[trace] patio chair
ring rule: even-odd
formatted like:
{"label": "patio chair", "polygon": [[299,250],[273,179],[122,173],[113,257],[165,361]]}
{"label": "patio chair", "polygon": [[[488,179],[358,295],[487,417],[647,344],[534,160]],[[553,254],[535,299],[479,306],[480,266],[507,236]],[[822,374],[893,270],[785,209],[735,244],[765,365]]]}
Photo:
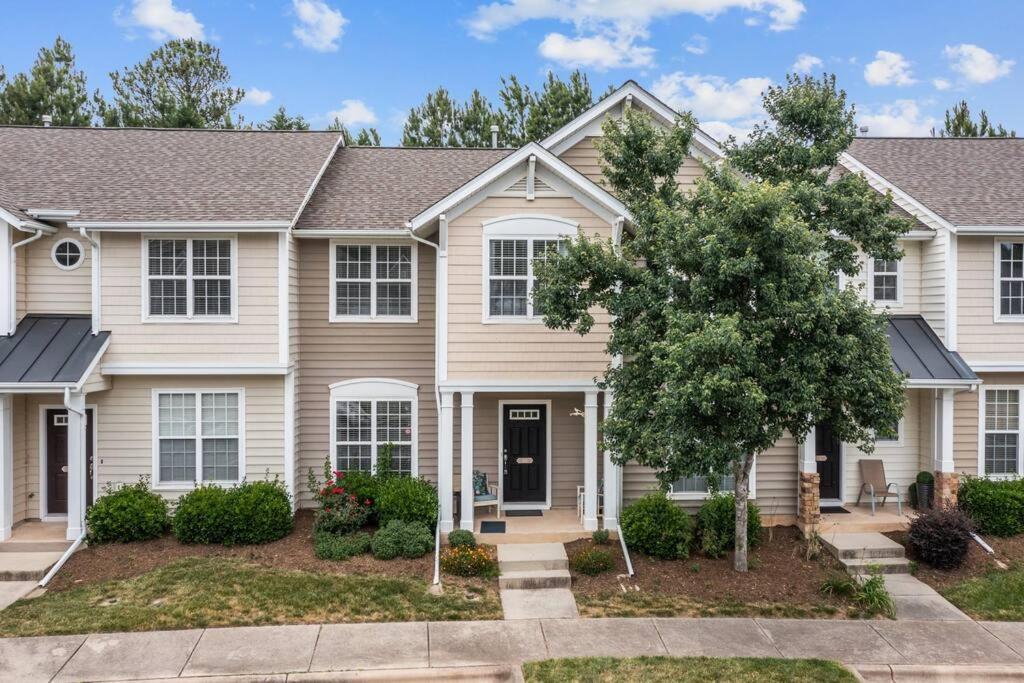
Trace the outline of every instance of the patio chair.
{"label": "patio chair", "polygon": [[486,473],[474,469],[473,474],[473,490],[474,496],[473,505],[474,509],[478,507],[486,507],[495,506],[497,510],[497,517],[501,518],[501,503],[498,494],[498,484],[488,482]]}
{"label": "patio chair", "polygon": [[[577,516],[581,524],[584,518],[585,486],[579,485],[576,490],[577,496]],[[598,510],[598,516],[603,519],[603,479],[599,479],[598,484],[597,502]]]}
{"label": "patio chair", "polygon": [[862,495],[867,491],[871,501],[871,515],[875,515],[876,500],[878,496],[882,496],[882,506],[886,502],[889,495],[895,495],[897,502],[898,513],[902,516],[902,509],[901,498],[898,485],[894,482],[888,482],[886,478],[883,461],[879,459],[860,459],[859,465],[862,483],[857,500],[857,505],[860,505]]}

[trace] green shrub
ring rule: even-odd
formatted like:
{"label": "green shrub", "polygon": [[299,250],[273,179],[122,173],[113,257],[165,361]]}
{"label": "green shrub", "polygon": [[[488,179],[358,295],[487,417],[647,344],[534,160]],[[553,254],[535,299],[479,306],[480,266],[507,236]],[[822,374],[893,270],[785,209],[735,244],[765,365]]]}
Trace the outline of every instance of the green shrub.
{"label": "green shrub", "polygon": [[818,590],[824,594],[830,597],[853,598],[858,592],[860,587],[854,579],[845,574],[834,574],[826,579]]}
{"label": "green shrub", "polygon": [[375,514],[375,508],[379,487],[379,479],[368,472],[353,470],[351,471],[336,473],[342,475],[338,481],[348,493],[355,496],[360,505],[369,508],[371,519]]}
{"label": "green shrub", "polygon": [[592,540],[595,544],[600,545],[604,545],[609,544],[610,534],[608,529],[601,529],[595,530],[592,534]]}
{"label": "green shrub", "polygon": [[369,552],[371,545],[371,536],[365,532],[359,532],[343,535],[339,535],[323,532],[316,532],[314,536],[314,551],[317,558],[327,560],[344,560],[354,556]]}
{"label": "green shrub", "polygon": [[611,570],[614,566],[614,560],[611,552],[602,548],[590,546],[581,549],[574,553],[569,559],[570,568],[575,572],[592,576]]}
{"label": "green shrub", "polygon": [[383,527],[396,520],[408,522],[420,522],[433,531],[437,521],[438,495],[433,485],[425,480],[406,476],[393,476],[383,480],[378,491],[377,508],[378,523]]}
{"label": "green shrub", "polygon": [[290,497],[283,483],[275,479],[274,481],[261,481],[245,482],[229,490],[228,495],[231,508],[231,529],[224,542],[227,545],[244,545],[268,543],[287,536],[292,530],[294,521]]}
{"label": "green shrub", "polygon": [[384,560],[389,560],[397,557],[418,558],[434,549],[434,538],[432,533],[426,525],[419,521],[407,522],[400,520],[391,520],[373,536],[371,546],[374,557]]}
{"label": "green shrub", "polygon": [[934,476],[932,472],[928,471],[920,471],[916,477],[916,483],[920,484],[929,485],[934,485]]}
{"label": "green shrub", "polygon": [[994,480],[976,477],[965,477],[959,484],[958,498],[960,507],[970,516],[980,532],[997,536],[1013,536],[1024,532],[1024,479]]}
{"label": "green shrub", "polygon": [[693,523],[688,515],[659,492],[653,492],[639,499],[625,508],[621,513],[620,524],[627,546],[632,550],[661,559],[687,558],[693,534]]}
{"label": "green shrub", "polygon": [[448,542],[451,547],[462,547],[475,548],[477,544],[474,534],[470,531],[462,529],[458,529],[451,531],[448,535]]}
{"label": "green shrub", "polygon": [[230,535],[233,518],[229,490],[215,485],[204,485],[196,488],[180,497],[176,506],[172,524],[174,534],[179,542],[189,544],[221,544]]}
{"label": "green shrub", "polygon": [[480,547],[462,546],[452,546],[442,551],[440,561],[442,570],[448,574],[460,576],[488,576],[496,574],[497,568],[495,561],[488,550]]}
{"label": "green shrub", "polygon": [[908,535],[908,543],[917,558],[934,567],[941,569],[950,569],[960,567],[965,561],[971,541],[972,524],[970,519],[964,512],[954,509],[941,510],[935,509],[922,512],[911,522]]}
{"label": "green shrub", "polygon": [[[709,557],[715,558],[720,557],[727,551],[735,546],[735,498],[733,494],[714,494],[702,505],[697,514],[697,525],[702,551]],[[759,543],[762,531],[759,508],[748,500],[747,528],[748,546],[753,548]]]}
{"label": "green shrub", "polygon": [[86,512],[87,540],[91,544],[140,541],[159,537],[165,533],[170,525],[167,502],[158,494],[150,490],[148,483],[144,478],[137,483],[116,488],[107,485],[103,493]]}
{"label": "green shrub", "polygon": [[895,603],[886,588],[883,575],[874,571],[870,577],[863,581],[854,596],[854,602],[868,615],[884,615],[892,619],[896,619]]}

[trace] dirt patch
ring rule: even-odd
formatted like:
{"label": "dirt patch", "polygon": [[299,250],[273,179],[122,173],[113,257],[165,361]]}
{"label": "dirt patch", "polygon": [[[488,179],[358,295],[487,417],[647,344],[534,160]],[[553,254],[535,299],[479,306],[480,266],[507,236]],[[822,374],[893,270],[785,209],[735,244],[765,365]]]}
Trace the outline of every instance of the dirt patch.
{"label": "dirt patch", "polygon": [[[732,553],[716,560],[695,553],[688,559],[672,561],[658,560],[636,553],[630,553],[636,575],[632,581],[625,580],[626,566],[619,545],[615,543],[604,546],[613,552],[615,567],[612,571],[593,577],[573,573],[573,590],[585,616],[638,616],[643,614],[664,616],[739,615],[810,616],[844,617],[849,605],[843,601],[823,595],[819,589],[827,578],[841,572],[838,564],[823,550],[816,558],[807,559],[805,543],[795,527],[775,527],[767,531],[761,544],[750,551],[750,570],[745,574],[734,571]],[[590,539],[566,544],[566,550],[570,557],[584,547],[593,545]]]}
{"label": "dirt patch", "polygon": [[[984,535],[982,539],[991,546],[995,552],[995,558],[987,553],[975,542],[971,542],[966,562],[959,568],[951,570],[941,570],[932,568],[921,562],[917,565],[915,576],[940,592],[971,578],[982,576],[999,568],[995,561],[997,559],[1009,566],[1024,567],[1024,535],[1005,538]],[[887,533],[888,537],[904,546],[907,550],[907,557],[912,560],[917,560],[907,541],[908,535],[906,531]]]}

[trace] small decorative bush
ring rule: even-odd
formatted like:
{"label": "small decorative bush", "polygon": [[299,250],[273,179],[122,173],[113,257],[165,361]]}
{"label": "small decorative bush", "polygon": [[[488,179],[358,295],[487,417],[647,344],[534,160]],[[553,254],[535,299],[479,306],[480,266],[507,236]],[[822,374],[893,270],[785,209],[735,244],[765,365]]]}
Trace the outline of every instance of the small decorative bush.
{"label": "small decorative bush", "polygon": [[621,529],[628,547],[632,550],[661,559],[680,559],[688,556],[693,534],[693,523],[688,515],[659,492],[652,492],[626,507],[622,512],[620,520]]}
{"label": "small decorative bush", "polygon": [[384,560],[389,560],[397,557],[416,558],[423,556],[434,549],[434,539],[431,530],[420,521],[408,522],[400,520],[391,520],[373,536],[371,546],[374,557]]}
{"label": "small decorative bush", "polygon": [[929,471],[920,471],[916,476],[916,483],[921,484],[930,485],[934,485],[934,474]]}
{"label": "small decorative bush", "polygon": [[428,529],[433,530],[437,522],[438,495],[433,485],[425,480],[406,476],[392,476],[383,480],[378,491],[377,506],[378,523],[383,527],[396,520],[408,522],[419,522],[425,525]]}
{"label": "small decorative bush", "polygon": [[958,493],[959,506],[969,515],[980,532],[997,536],[1011,536],[1024,533],[1024,479],[993,480],[976,477],[965,477],[960,481]]}
{"label": "small decorative bush", "polygon": [[108,484],[103,493],[86,512],[87,541],[91,544],[140,541],[159,537],[167,531],[170,525],[167,502],[158,494],[150,490],[148,481],[141,479],[138,483],[114,488]]}
{"label": "small decorative bush", "polygon": [[204,485],[196,488],[180,497],[177,503],[172,524],[174,535],[182,544],[222,544],[231,532],[232,520],[232,509],[228,490],[215,485]]}
{"label": "small decorative bush", "polygon": [[337,535],[325,532],[316,532],[314,538],[314,551],[317,558],[327,560],[344,560],[354,556],[369,552],[371,547],[371,536],[365,532],[357,532],[345,535]]}
{"label": "small decorative bush", "polygon": [[485,548],[461,545],[463,546],[451,546],[443,550],[440,558],[441,568],[445,573],[460,576],[478,576],[495,574],[497,569],[496,564],[489,551]]}
{"label": "small decorative bush", "polygon": [[307,487],[319,507],[315,513],[314,530],[343,535],[354,531],[364,526],[372,516],[373,500],[367,491],[376,491],[376,483],[371,475],[362,472],[348,473],[340,471],[332,471],[329,460],[324,461],[324,481],[321,483],[310,468]]}
{"label": "small decorative bush", "polygon": [[[735,546],[735,496],[731,494],[714,494],[702,505],[697,514],[697,526],[702,550],[708,557],[715,558],[723,556],[727,551]],[[754,547],[759,543],[762,531],[761,521],[758,507],[748,500],[747,509],[747,534],[749,547]]]}
{"label": "small decorative bush", "polygon": [[935,509],[920,513],[911,523],[908,535],[908,542],[916,557],[927,564],[940,569],[957,568],[963,564],[967,555],[971,538],[972,524],[970,518],[960,510],[950,509],[945,510]]}
{"label": "small decorative bush", "polygon": [[475,548],[477,545],[474,534],[470,531],[462,529],[457,529],[450,532],[447,537],[449,545],[454,548],[461,547]]}
{"label": "small decorative bush", "polygon": [[354,495],[361,505],[369,509],[371,519],[375,513],[375,507],[379,486],[379,479],[367,471],[351,470],[350,471],[335,473],[342,476],[340,483],[348,494]]}
{"label": "small decorative bush", "polygon": [[569,559],[570,568],[575,572],[592,576],[611,570],[614,566],[614,560],[611,552],[606,549],[592,546],[582,548],[573,554]]}
{"label": "small decorative bush", "polygon": [[276,479],[272,481],[261,481],[245,482],[229,490],[228,494],[232,512],[232,524],[230,532],[224,541],[225,545],[246,545],[267,543],[287,536],[292,530],[294,521],[290,497],[283,483]]}
{"label": "small decorative bush", "polygon": [[605,545],[609,543],[610,535],[609,530],[605,529],[600,529],[592,532],[592,540],[595,544],[600,545]]}

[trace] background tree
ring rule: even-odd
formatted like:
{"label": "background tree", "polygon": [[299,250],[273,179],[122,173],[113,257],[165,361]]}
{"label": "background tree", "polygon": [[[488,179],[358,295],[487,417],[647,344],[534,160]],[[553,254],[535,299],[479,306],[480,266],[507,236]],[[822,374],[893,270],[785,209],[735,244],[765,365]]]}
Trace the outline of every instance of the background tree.
{"label": "background tree", "polygon": [[694,124],[688,115],[667,131],[653,124],[644,113],[630,109],[623,120],[606,122],[600,149],[610,185],[632,214],[634,235],[617,250],[609,241],[581,237],[570,243],[566,253],[539,267],[539,286],[534,296],[548,326],[586,333],[593,325],[592,307],[601,306],[611,315],[608,353],[630,361],[609,367],[601,384],[615,394],[611,412],[602,427],[604,441],[618,464],[633,460],[656,469],[664,487],[683,476],[736,477],[735,569],[747,570],[747,502],[753,458],[772,447],[787,431],[801,441],[817,422],[830,422],[837,437],[871,452],[874,430],[885,435],[903,412],[903,380],[892,371],[884,320],[854,290],[834,288],[836,273],[857,274],[857,247],[872,257],[897,258],[896,237],[908,227],[891,213],[891,198],[877,194],[856,174],[828,184],[828,172],[855,136],[854,117],[832,79],[821,80],[789,78],[786,87],[768,89],[763,104],[772,121],[756,128],[746,146],[729,150],[731,163],[718,170],[709,166],[691,194],[682,193],[674,177],[688,150]]}
{"label": "background tree", "polygon": [[570,75],[568,81],[562,81],[550,71],[541,91],[537,93],[531,105],[525,127],[526,141],[541,141],[593,105],[593,95],[586,75],[576,69]]}
{"label": "background tree", "polygon": [[291,116],[287,112],[285,106],[280,106],[277,110],[274,115],[264,122],[257,124],[257,128],[261,130],[309,130],[310,126],[302,115]]}
{"label": "background tree", "polygon": [[43,114],[52,115],[54,126],[88,126],[92,124],[95,112],[87,90],[85,73],[75,69],[75,57],[71,44],[58,35],[52,48],[41,48],[28,74],[18,73],[7,83],[0,67],[0,124],[41,125]]}
{"label": "background tree", "polygon": [[104,126],[137,127],[230,128],[236,125],[232,118],[233,109],[244,98],[245,90],[229,87],[230,72],[220,59],[220,50],[208,43],[192,39],[170,40],[133,67],[110,73],[115,100],[110,105],[101,97],[96,98]]}
{"label": "background tree", "polygon": [[[991,137],[1004,138],[1009,137],[1016,138],[1015,130],[1007,130],[1002,124],[992,125],[985,110],[981,110],[978,123],[973,120],[967,101],[962,99],[958,104],[953,106],[952,111],[946,109],[944,127],[939,133],[939,137]],[[935,130],[931,132],[935,137]]]}
{"label": "background tree", "polygon": [[376,128],[362,128],[354,137],[344,124],[336,117],[326,130],[341,132],[345,146],[381,146],[381,138]]}

